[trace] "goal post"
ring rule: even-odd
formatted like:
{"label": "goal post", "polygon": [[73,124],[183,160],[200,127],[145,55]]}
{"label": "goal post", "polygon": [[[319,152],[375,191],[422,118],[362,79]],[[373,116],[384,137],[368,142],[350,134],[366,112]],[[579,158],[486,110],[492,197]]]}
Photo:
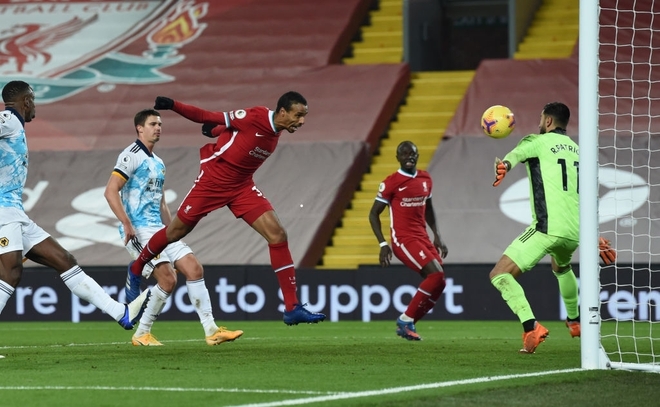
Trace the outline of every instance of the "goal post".
{"label": "goal post", "polygon": [[579,169],[580,211],[580,305],[581,327],[581,367],[587,369],[595,369],[604,368],[606,363],[604,354],[601,350],[600,339],[600,291],[598,243],[599,230],[598,207],[598,196],[599,192],[598,169],[599,164],[598,155],[598,76],[594,74],[598,71],[598,17],[599,13],[598,0],[580,0],[579,17],[579,86],[578,95],[579,111],[578,142],[580,150]]}
{"label": "goal post", "polygon": [[[579,39],[579,122],[578,131],[580,154],[579,172],[580,194],[580,252],[581,367],[585,369],[622,369],[660,372],[660,39],[656,34],[660,29],[660,0],[580,0]],[[599,235],[610,239],[619,256],[614,265],[601,267],[597,248]]]}

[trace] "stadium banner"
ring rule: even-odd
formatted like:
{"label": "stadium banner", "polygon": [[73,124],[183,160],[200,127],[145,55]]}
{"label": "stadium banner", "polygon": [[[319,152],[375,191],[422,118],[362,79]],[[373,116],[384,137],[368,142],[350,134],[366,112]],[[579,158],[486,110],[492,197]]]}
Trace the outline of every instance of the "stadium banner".
{"label": "stadium banner", "polygon": [[[394,320],[406,307],[421,280],[419,276],[401,265],[384,268],[370,266],[352,270],[298,270],[297,274],[299,299],[312,311],[326,313],[329,321],[354,320]],[[219,321],[260,320],[278,320],[282,319],[283,305],[276,279],[271,269],[265,266],[206,266],[205,279],[211,297],[215,318]],[[101,321],[109,319],[101,311],[72,295],[54,271],[43,268],[26,268],[21,282],[0,316],[0,321]],[[517,320],[488,279],[492,265],[478,264],[445,265],[447,281],[446,289],[433,310],[425,319],[441,320]],[[603,270],[601,281],[602,318],[647,320],[660,321],[660,279],[653,273],[632,272],[632,268],[619,266],[617,271]],[[549,265],[540,265],[519,279],[538,320],[562,320],[566,317],[556,282]],[[180,275],[178,284],[158,320],[197,320],[197,315],[188,298],[184,278]],[[114,298],[124,302],[125,267],[85,267],[86,271]],[[614,280],[618,281],[619,290],[614,293]],[[151,278],[147,283],[156,284]]]}

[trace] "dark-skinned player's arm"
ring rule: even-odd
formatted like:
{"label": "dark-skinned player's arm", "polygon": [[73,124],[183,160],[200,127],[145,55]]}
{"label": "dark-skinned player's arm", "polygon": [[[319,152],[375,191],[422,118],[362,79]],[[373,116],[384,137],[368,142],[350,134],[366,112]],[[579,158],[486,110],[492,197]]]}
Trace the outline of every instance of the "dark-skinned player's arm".
{"label": "dark-skinned player's arm", "polygon": [[389,266],[392,258],[392,251],[385,238],[382,232],[382,227],[380,219],[380,215],[387,206],[385,203],[375,200],[373,205],[369,213],[369,219],[372,230],[378,241],[380,246],[379,261],[382,267]]}
{"label": "dark-skinned player's arm", "polygon": [[222,125],[217,125],[214,123],[204,123],[201,130],[202,134],[207,137],[211,138],[215,138],[219,136],[226,127]]}
{"label": "dark-skinned player's arm", "polygon": [[442,240],[439,232],[436,225],[436,220],[431,197],[426,200],[425,219],[432,231],[434,236],[433,243],[436,248],[441,255],[442,258],[446,258],[448,253],[448,249],[446,245]]}
{"label": "dark-skinned player's arm", "polygon": [[155,100],[154,109],[159,110],[171,110],[196,123],[213,123],[217,125],[221,124],[225,125],[225,117],[224,112],[213,112],[202,109],[195,106],[176,101],[168,97],[158,96]]}
{"label": "dark-skinned player's arm", "polygon": [[167,97],[159,96],[155,100],[154,109],[159,110],[172,110],[186,118],[194,122],[203,123],[201,131],[204,136],[212,138],[218,137],[224,127],[218,125],[225,125],[225,117],[223,112],[212,112],[190,105],[179,102]]}

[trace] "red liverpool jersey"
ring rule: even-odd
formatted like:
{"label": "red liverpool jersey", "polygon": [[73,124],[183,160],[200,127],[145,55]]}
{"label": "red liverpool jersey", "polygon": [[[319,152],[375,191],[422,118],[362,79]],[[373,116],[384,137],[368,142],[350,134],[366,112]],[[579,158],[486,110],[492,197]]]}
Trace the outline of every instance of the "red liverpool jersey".
{"label": "red liverpool jersey", "polygon": [[265,107],[256,107],[226,112],[210,112],[175,101],[174,111],[191,120],[200,123],[215,123],[226,126],[214,129],[214,135],[218,135],[217,142],[213,144],[208,144],[200,149],[200,163],[203,171],[212,175],[220,181],[226,181],[238,185],[251,180],[254,173],[274,151],[279,140],[280,132],[276,132],[273,120],[273,112]]}
{"label": "red liverpool jersey", "polygon": [[426,200],[432,196],[432,181],[427,171],[417,170],[414,175],[399,170],[388,177],[380,184],[376,199],[390,206],[391,237],[394,244],[400,240],[403,241],[411,239],[430,239],[426,227]]}

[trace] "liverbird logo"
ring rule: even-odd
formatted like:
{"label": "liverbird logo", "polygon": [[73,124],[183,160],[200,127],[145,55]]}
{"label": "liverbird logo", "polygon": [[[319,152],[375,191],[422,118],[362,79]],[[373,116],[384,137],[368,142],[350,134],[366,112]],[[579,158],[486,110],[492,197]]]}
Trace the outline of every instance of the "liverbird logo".
{"label": "liverbird logo", "polygon": [[178,5],[176,9],[172,11],[168,18],[161,20],[160,24],[149,34],[148,41],[154,46],[159,46],[171,44],[185,44],[197,38],[205,28],[207,24],[199,24],[198,19],[206,15],[208,5],[204,4],[195,5],[185,2]]}
{"label": "liverbird logo", "polygon": [[[95,86],[99,92],[113,91],[115,84],[153,84],[171,81],[175,78],[163,73],[161,69],[180,62],[186,58],[178,52],[182,47],[199,37],[206,25],[198,21],[207,14],[208,2],[198,3],[194,0],[158,0],[127,2],[111,0],[54,0],[49,3],[0,1],[0,87],[13,79],[28,79],[41,105],[60,100]],[[120,51],[133,42],[132,48],[139,44],[138,39],[144,41],[144,52],[136,55]]]}
{"label": "liverbird logo", "polygon": [[84,20],[76,16],[70,20],[60,24],[45,28],[40,24],[29,23],[16,25],[7,30],[0,32],[0,66],[14,62],[17,73],[25,73],[24,67],[27,62],[41,58],[45,64],[51,60],[51,54],[46,50],[51,46],[77,33],[90,24],[98,20],[98,14],[92,16]]}

